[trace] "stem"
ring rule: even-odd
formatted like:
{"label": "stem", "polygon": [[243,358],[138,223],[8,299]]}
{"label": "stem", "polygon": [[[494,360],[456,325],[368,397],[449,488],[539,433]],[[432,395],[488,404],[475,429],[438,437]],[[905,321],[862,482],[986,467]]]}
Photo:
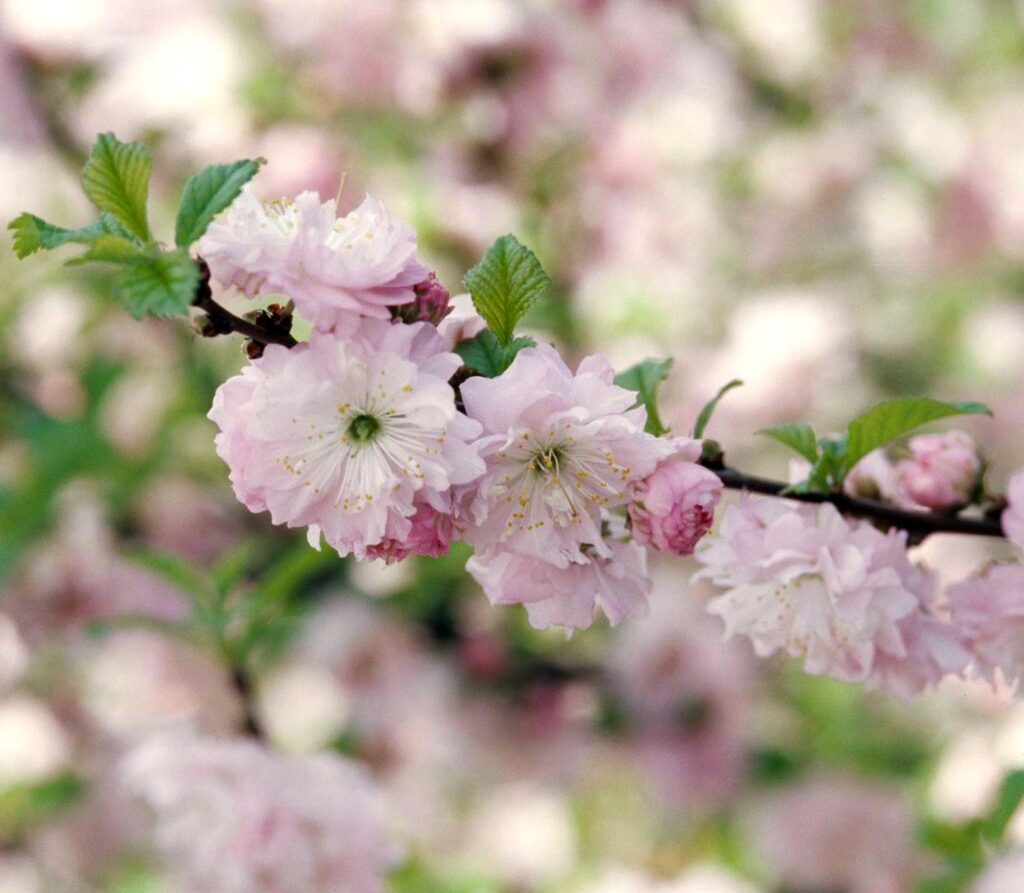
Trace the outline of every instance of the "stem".
{"label": "stem", "polygon": [[246,734],[259,741],[266,740],[265,732],[256,714],[253,699],[252,681],[246,669],[238,664],[231,667],[231,678],[232,684],[239,696],[243,709],[243,729]]}
{"label": "stem", "polygon": [[852,498],[843,492],[825,493],[783,493],[790,485],[780,482],[746,474],[713,462],[704,462],[705,467],[717,474],[725,487],[815,504],[830,503],[845,515],[872,520],[886,527],[895,527],[906,531],[915,542],[931,534],[948,533],[1003,538],[1004,534],[998,520],[990,518],[969,518],[923,511],[902,509],[879,501]]}
{"label": "stem", "polygon": [[298,343],[291,334],[267,321],[251,322],[233,314],[213,299],[209,281],[209,267],[199,258],[201,277],[192,304],[206,313],[217,334],[239,333],[260,344],[278,344],[290,348]]}

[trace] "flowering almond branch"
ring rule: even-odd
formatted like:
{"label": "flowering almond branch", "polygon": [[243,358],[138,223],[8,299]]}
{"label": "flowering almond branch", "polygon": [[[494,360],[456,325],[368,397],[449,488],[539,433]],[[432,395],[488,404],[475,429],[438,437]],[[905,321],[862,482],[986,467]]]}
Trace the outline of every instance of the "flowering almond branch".
{"label": "flowering almond branch", "polygon": [[[146,147],[103,134],[95,145],[82,180],[100,218],[71,231],[25,213],[10,224],[18,256],[75,242],[86,247],[76,262],[97,261],[115,265],[114,290],[133,315],[181,316],[198,306],[203,334],[242,333],[251,362],[218,388],[208,417],[220,428],[215,442],[239,501],[280,525],[305,529],[311,546],[328,545],[342,556],[398,562],[412,555],[439,556],[460,538],[475,550],[465,567],[494,605],[522,604],[535,628],[586,629],[601,611],[612,625],[645,613],[653,584],[646,569],[649,551],[693,557],[720,594],[706,604],[730,635],[746,636],[762,657],[781,653],[803,658],[805,669],[909,698],[954,673],[1015,682],[1024,676],[1024,563],[994,565],[944,592],[938,575],[909,556],[907,547],[939,532],[1007,538],[1024,549],[1024,471],[1012,477],[1005,501],[985,496],[983,461],[972,439],[959,431],[911,436],[922,426],[958,415],[991,415],[986,406],[920,397],[885,400],[853,418],[842,436],[819,437],[807,424],[784,424],[759,432],[795,451],[808,468],[805,479],[789,486],[727,468],[720,447],[702,438],[716,405],[738,381],[727,383],[696,419],[692,437],[671,437],[656,396],[672,360],[648,360],[617,374],[602,355],[587,356],[573,371],[552,346],[517,333],[517,326],[550,283],[535,254],[510,235],[500,237],[463,280],[469,294],[461,307],[417,255],[416,232],[370,196],[344,217],[312,192],[264,203],[246,186],[263,159],[212,166],[190,178],[183,193],[172,250],[155,240],[145,211],[151,163]],[[210,277],[250,298],[283,296],[287,303],[238,317],[212,299]],[[725,487],[783,499],[747,497],[716,512]],[[293,311],[312,327],[307,342],[290,334]],[[988,506],[980,518],[962,515],[970,506]],[[245,697],[248,678],[235,682]]]}
{"label": "flowering almond branch", "polygon": [[789,499],[812,504],[831,503],[844,515],[867,519],[886,529],[894,528],[908,532],[912,541],[918,541],[931,534],[944,533],[1003,538],[1005,534],[997,517],[968,517],[901,508],[876,500],[854,498],[842,492],[795,491],[791,484],[747,474],[714,461],[702,461],[702,465],[715,473],[726,488]]}

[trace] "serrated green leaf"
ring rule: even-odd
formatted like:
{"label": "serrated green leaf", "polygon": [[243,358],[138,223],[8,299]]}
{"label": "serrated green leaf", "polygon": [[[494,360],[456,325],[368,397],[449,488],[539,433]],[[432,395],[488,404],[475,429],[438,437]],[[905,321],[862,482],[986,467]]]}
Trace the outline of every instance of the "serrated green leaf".
{"label": "serrated green leaf", "polygon": [[257,172],[266,159],[258,158],[210,166],[190,177],[185,185],[177,218],[175,236],[178,247],[188,247],[200,238],[216,215],[229,206],[239,194],[244,186]]}
{"label": "serrated green leaf", "polygon": [[152,160],[149,150],[140,142],[122,143],[111,132],[98,135],[82,174],[82,185],[87,196],[99,209],[110,213],[131,233],[143,241],[150,241],[150,235],[146,209]]}
{"label": "serrated green leaf", "polygon": [[115,280],[113,286],[115,293],[137,319],[147,313],[160,317],[186,314],[191,305],[199,280],[198,266],[183,248],[175,251],[141,255],[126,266]]}
{"label": "serrated green leaf", "polygon": [[9,223],[7,227],[12,232],[13,249],[20,260],[39,250],[51,250],[69,243],[89,243],[103,234],[128,235],[112,215],[103,213],[97,221],[78,229],[70,230],[49,223],[36,216],[26,212]]}
{"label": "serrated green leaf", "polygon": [[694,428],[694,438],[701,438],[710,420],[712,415],[720,401],[730,390],[743,385],[743,381],[738,379],[734,379],[729,382],[720,388],[716,395],[703,407],[698,416]]}
{"label": "serrated green leaf", "polygon": [[637,404],[646,406],[647,413],[646,431],[659,437],[668,430],[663,424],[657,409],[657,391],[660,384],[667,376],[674,362],[672,358],[661,360],[647,359],[633,366],[616,375],[614,380],[617,385],[637,393]]}
{"label": "serrated green leaf", "polygon": [[96,237],[90,244],[85,253],[78,257],[68,261],[68,265],[79,265],[90,262],[103,262],[121,264],[128,264],[146,256],[143,249],[137,241],[120,236],[103,234]]}
{"label": "serrated green leaf", "polygon": [[485,377],[495,377],[507,370],[521,349],[536,346],[535,340],[527,336],[519,336],[506,345],[499,344],[495,334],[490,330],[484,330],[471,339],[460,342],[455,347],[455,351],[467,366]]}
{"label": "serrated green leaf", "polygon": [[789,447],[813,464],[818,461],[819,454],[817,436],[809,425],[800,423],[773,426],[759,430],[757,434],[771,438]]}
{"label": "serrated green leaf", "polygon": [[466,273],[463,284],[471,296],[474,307],[494,333],[500,345],[507,346],[512,340],[516,325],[549,285],[550,281],[534,253],[511,235],[506,235],[499,238],[485,253],[482,261]]}
{"label": "serrated green leaf", "polygon": [[855,418],[849,424],[845,450],[837,484],[858,461],[872,451],[925,424],[952,416],[966,414],[981,414],[992,415],[991,410],[982,403],[948,403],[929,398],[895,398],[878,404]]}

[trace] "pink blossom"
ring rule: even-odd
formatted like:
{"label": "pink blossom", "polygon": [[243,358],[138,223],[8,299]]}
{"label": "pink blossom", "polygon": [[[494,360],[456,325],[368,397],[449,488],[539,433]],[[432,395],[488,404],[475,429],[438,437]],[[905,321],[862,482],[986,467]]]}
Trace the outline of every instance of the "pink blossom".
{"label": "pink blossom", "polygon": [[678,439],[672,442],[677,452],[661,462],[649,476],[637,485],[633,501],[629,507],[632,534],[637,543],[679,555],[691,555],[697,543],[710,529],[723,486],[717,475],[695,463],[701,452],[701,441]]}
{"label": "pink blossom", "polygon": [[1011,477],[1007,491],[1007,506],[1002,515],[1002,528],[1007,537],[1020,548],[1024,549],[1024,469],[1016,473]]}
{"label": "pink blossom", "polygon": [[475,444],[488,465],[470,509],[475,525],[467,530],[466,539],[481,553],[498,548],[545,561],[563,569],[570,563],[586,563],[579,548],[589,543],[596,558],[613,557],[602,533],[602,511],[630,503],[635,486],[674,450],[668,442],[644,433],[645,409],[633,407],[636,394],[614,384],[612,367],[600,356],[587,357],[574,375],[551,346],[543,345],[522,350],[508,370],[496,379],[477,377],[463,383],[461,390],[468,416],[483,425],[483,435]]}
{"label": "pink blossom", "polygon": [[386,834],[379,795],[366,773],[355,764],[331,753],[299,758],[271,753],[252,741],[168,736],[151,738],[127,756],[121,769],[125,787],[152,811],[155,844],[184,889],[218,893],[289,893],[299,890],[315,893],[374,893],[383,889],[385,873],[397,855]]}
{"label": "pink blossom", "polygon": [[321,203],[318,194],[307,190],[292,200],[259,201],[248,187],[209,228],[198,247],[219,282],[236,286],[250,296],[260,293],[283,293],[293,300],[298,311],[323,332],[358,315],[383,319],[390,317],[388,307],[415,301],[414,286],[426,280],[431,271],[416,258],[416,234],[409,225],[393,219],[381,202],[368,195],[359,207],[339,219],[334,199]]}
{"label": "pink blossom", "polygon": [[984,677],[995,683],[999,672],[1010,685],[1016,685],[1024,675],[1024,565],[994,565],[979,575],[950,588],[949,597],[954,624],[969,643],[974,659],[975,669]]}
{"label": "pink blossom", "polygon": [[870,452],[854,465],[844,480],[843,489],[850,496],[854,498],[891,502],[904,507],[913,507],[914,503],[903,489],[898,471],[883,449],[877,449]]}
{"label": "pink blossom", "polygon": [[467,442],[479,435],[480,425],[457,412],[448,379],[462,361],[444,350],[440,335],[428,324],[405,325],[365,319],[349,341],[315,332],[309,342],[290,349],[270,344],[264,355],[218,389],[209,417],[222,429],[216,440],[218,453],[228,464],[237,497],[253,511],[268,510],[274,523],[310,528],[318,540],[318,527],[335,550],[361,557],[385,539],[405,541],[413,531],[413,517],[423,503],[442,513],[451,512],[451,487],[471,484],[483,471],[483,462]]}
{"label": "pink blossom", "polygon": [[955,430],[946,433],[921,435],[911,439],[907,445],[912,456],[899,462],[897,467],[902,487],[912,500],[919,505],[937,511],[944,511],[960,507],[968,503],[977,484],[982,466],[974,441],[964,432]]}
{"label": "pink blossom", "polygon": [[496,605],[524,603],[531,625],[540,630],[555,625],[573,629],[587,628],[593,623],[595,608],[600,607],[613,626],[627,618],[645,613],[651,585],[646,573],[646,552],[636,544],[614,539],[601,542],[600,552],[590,549],[584,563],[570,562],[559,565],[498,548],[472,557],[467,563],[467,569],[480,585],[491,602]]}
{"label": "pink blossom", "polygon": [[782,500],[749,498],[725,510],[718,534],[702,541],[695,554],[704,567],[699,573],[727,591],[711,601],[707,609],[725,620],[727,635],[748,635],[758,655],[767,656],[782,651],[794,656],[804,655],[806,672],[859,682],[869,678],[879,650],[900,658],[906,651],[898,622],[920,606],[918,571],[907,559],[905,533],[882,534],[866,522],[847,522],[833,505],[795,506]]}
{"label": "pink blossom", "polygon": [[452,297],[449,305],[451,310],[438,325],[438,329],[445,342],[447,349],[453,350],[460,341],[471,339],[481,332],[486,328],[486,324],[476,311],[472,303],[470,295],[463,293]]}
{"label": "pink blossom", "polygon": [[903,654],[880,649],[876,652],[873,669],[865,684],[869,688],[879,688],[904,701],[908,701],[923,691],[938,685],[944,677],[961,674],[971,661],[971,653],[960,630],[948,619],[924,607],[920,607],[898,621],[898,627],[903,646]]}

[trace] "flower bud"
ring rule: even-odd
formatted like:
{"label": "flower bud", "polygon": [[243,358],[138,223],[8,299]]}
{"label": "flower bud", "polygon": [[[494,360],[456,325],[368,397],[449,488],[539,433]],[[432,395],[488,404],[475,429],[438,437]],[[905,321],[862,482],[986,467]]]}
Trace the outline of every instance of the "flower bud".
{"label": "flower bud", "polygon": [[697,543],[710,529],[723,486],[717,475],[696,463],[700,453],[700,442],[679,439],[677,452],[657,465],[654,471],[636,487],[634,500],[629,507],[633,538],[637,543],[679,555],[691,555]]}
{"label": "flower bud", "polygon": [[427,279],[414,286],[415,299],[411,302],[393,308],[395,315],[407,323],[420,322],[429,322],[436,326],[450,313],[452,309],[449,305],[450,294],[438,280],[435,273],[431,272]]}
{"label": "flower bud", "polygon": [[944,511],[961,507],[969,503],[982,469],[982,463],[973,440],[962,431],[951,431],[946,433],[922,435],[912,438],[908,445],[911,457],[898,462],[899,481],[904,491],[917,504],[936,511]]}
{"label": "flower bud", "polygon": [[411,526],[408,534],[401,538],[386,534],[380,543],[367,547],[366,554],[368,558],[379,558],[390,564],[400,561],[413,554],[434,557],[447,554],[450,542],[455,537],[455,528],[451,515],[438,511],[424,502],[409,519]]}

